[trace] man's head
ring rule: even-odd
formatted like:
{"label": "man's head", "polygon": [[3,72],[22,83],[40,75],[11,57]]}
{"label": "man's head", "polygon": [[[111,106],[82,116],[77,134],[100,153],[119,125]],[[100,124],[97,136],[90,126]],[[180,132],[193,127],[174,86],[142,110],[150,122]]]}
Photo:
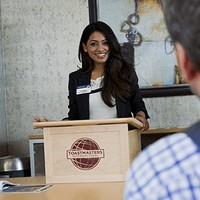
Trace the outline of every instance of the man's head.
{"label": "man's head", "polygon": [[163,9],[167,28],[170,34],[176,45],[178,60],[184,79],[184,80],[190,84],[192,89],[196,94],[200,96],[200,0],[161,0],[161,2]]}

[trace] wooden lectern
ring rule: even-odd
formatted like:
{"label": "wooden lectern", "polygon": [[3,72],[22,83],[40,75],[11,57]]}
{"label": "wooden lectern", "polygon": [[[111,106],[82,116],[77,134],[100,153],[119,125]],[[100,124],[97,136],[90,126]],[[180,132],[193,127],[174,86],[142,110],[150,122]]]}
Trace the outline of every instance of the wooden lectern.
{"label": "wooden lectern", "polygon": [[[142,127],[142,123],[133,118],[118,118],[114,119],[85,120],[65,121],[37,122],[33,124],[35,128],[43,128],[44,138],[46,183],[62,183],[95,182],[101,182],[124,181],[126,173],[129,167],[131,162],[141,149],[140,132],[137,128]],[[128,132],[129,126],[136,128]]]}

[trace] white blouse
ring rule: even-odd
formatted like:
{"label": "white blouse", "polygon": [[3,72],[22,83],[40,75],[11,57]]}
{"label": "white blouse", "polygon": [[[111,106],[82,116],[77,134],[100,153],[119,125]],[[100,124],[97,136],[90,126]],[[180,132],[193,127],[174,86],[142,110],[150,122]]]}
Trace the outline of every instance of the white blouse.
{"label": "white blouse", "polygon": [[[100,77],[95,80],[92,80],[91,78],[91,89],[92,93],[90,93],[89,98],[89,103],[90,119],[102,119],[115,118],[117,117],[116,106],[112,107],[107,106],[103,101],[101,97],[101,93],[99,90],[101,87],[101,83],[104,77]],[[115,104],[115,100],[113,98],[113,104]]]}

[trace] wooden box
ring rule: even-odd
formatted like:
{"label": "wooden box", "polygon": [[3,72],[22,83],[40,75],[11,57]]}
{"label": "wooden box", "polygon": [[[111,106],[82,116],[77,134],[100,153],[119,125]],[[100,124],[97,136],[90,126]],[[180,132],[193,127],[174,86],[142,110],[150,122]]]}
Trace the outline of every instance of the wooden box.
{"label": "wooden box", "polygon": [[95,124],[66,126],[50,127],[43,127],[44,135],[45,161],[46,183],[62,183],[85,182],[101,182],[124,181],[126,173],[130,165],[130,163],[141,149],[140,140],[140,134],[137,128],[128,132],[128,123],[107,123],[99,124]]}

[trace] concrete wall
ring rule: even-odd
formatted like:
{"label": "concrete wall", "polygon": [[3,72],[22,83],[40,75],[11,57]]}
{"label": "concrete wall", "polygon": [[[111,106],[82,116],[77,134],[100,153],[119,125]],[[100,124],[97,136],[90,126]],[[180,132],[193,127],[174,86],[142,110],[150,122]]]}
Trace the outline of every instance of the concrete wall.
{"label": "concrete wall", "polygon": [[[8,143],[9,149],[9,154],[21,155],[29,153],[28,146],[28,135],[42,132],[42,130],[38,130],[32,128],[33,117],[37,115],[41,117],[45,116],[50,119],[61,119],[67,115],[68,109],[67,91],[68,83],[68,74],[72,71],[77,69],[78,61],[77,55],[79,39],[83,29],[89,23],[88,6],[88,0],[80,0],[72,1],[66,0],[1,0],[1,25],[3,46],[0,58],[0,112],[1,110],[0,121],[1,128],[0,137],[1,150],[4,143]],[[145,99],[146,105],[149,111],[151,117],[150,122],[152,128],[157,127],[163,128],[170,127],[185,127],[196,121],[200,114],[199,103],[195,96],[181,96],[175,97]],[[145,43],[138,52],[144,52],[146,58],[149,62],[153,58],[144,51],[149,45]],[[114,14],[114,8],[107,6],[109,13]],[[145,73],[151,73],[150,68],[147,67]],[[7,154],[5,147],[0,154]],[[112,2],[112,0],[105,1],[105,5]],[[120,1],[113,0],[115,3]],[[150,23],[153,20],[149,18]],[[141,56],[139,60],[143,60]],[[2,63],[2,57],[4,62]]]}
{"label": "concrete wall", "polygon": [[[0,152],[0,156],[2,156],[7,155],[8,151],[7,147],[8,147],[7,143],[6,132],[6,120],[5,122],[6,116],[6,112],[5,95],[5,90],[4,75],[3,58],[3,51],[2,36],[2,32],[0,31],[0,148],[1,148]],[[1,31],[1,16],[0,18],[0,29]],[[0,11],[0,17],[1,15],[1,10]],[[1,4],[0,3],[0,7],[1,9]]]}
{"label": "concrete wall", "polygon": [[42,132],[42,130],[33,130],[32,125],[33,117],[37,115],[41,117],[45,116],[50,119],[61,119],[67,116],[68,108],[67,95],[68,76],[69,72],[77,69],[78,60],[77,57],[77,52],[80,35],[83,29],[89,23],[88,14],[88,4],[87,0],[70,1],[66,0],[20,0],[16,1],[10,0],[1,0],[2,24],[2,31],[4,46],[4,54],[5,84],[7,115],[6,122],[9,147],[9,154],[21,154],[28,153],[28,135],[35,133]]}

